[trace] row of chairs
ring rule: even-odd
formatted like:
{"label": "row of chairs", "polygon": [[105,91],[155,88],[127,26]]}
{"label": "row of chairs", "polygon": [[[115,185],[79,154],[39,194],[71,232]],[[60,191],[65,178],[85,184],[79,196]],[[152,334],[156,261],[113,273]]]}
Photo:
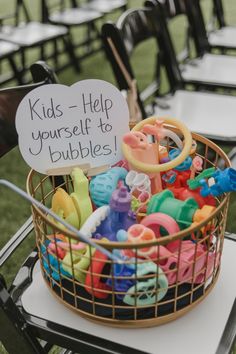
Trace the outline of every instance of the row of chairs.
{"label": "row of chairs", "polygon": [[[156,63],[156,71],[155,80],[141,93],[137,87],[137,101],[144,118],[151,114],[165,116],[173,116],[181,118],[191,130],[204,135],[212,139],[236,142],[236,123],[233,113],[236,108],[236,98],[232,95],[236,88],[236,56],[211,53],[214,46],[210,46],[202,11],[199,0],[176,0],[170,1],[151,0],[145,2],[146,8],[138,10],[131,9],[120,17],[117,23],[105,23],[102,28],[102,34],[108,59],[111,63],[119,88],[127,91],[131,90],[131,82],[136,82],[139,88],[138,79],[135,75],[136,70],[132,65],[131,56],[137,45],[151,38],[156,39],[156,49],[147,54],[149,56],[154,54]],[[196,50],[196,54],[192,59],[187,51],[184,60],[180,62],[176,53],[174,39],[169,29],[170,20],[179,15],[185,16],[189,27],[188,34],[191,34]],[[161,69],[165,70],[169,86],[168,92],[161,92]],[[151,105],[146,105],[146,99],[150,99],[150,95],[153,99]],[[229,48],[225,45],[224,50],[233,48],[232,44]],[[223,90],[224,94],[219,94],[219,90]],[[131,80],[126,80],[128,75]],[[236,39],[234,48],[236,49]]]}
{"label": "row of chairs", "polygon": [[[102,35],[107,55],[112,65],[120,89],[130,90],[127,81],[136,79],[130,59],[131,54],[136,46],[147,39],[154,38],[158,46],[157,51],[153,51],[156,60],[158,57],[157,74],[161,67],[165,68],[170,86],[168,94],[162,95],[157,91],[160,84],[159,74],[154,85],[144,94],[138,92],[138,103],[143,116],[148,115],[150,109],[159,115],[168,113],[173,108],[173,115],[185,120],[185,116],[190,118],[188,126],[195,131],[202,130],[209,119],[212,123],[212,131],[203,132],[206,136],[212,135],[216,138],[235,141],[234,133],[235,129],[234,120],[226,121],[233,117],[236,106],[236,98],[229,95],[209,92],[210,89],[227,88],[234,88],[215,81],[212,85],[203,81],[192,83],[194,90],[187,90],[190,81],[184,81],[182,67],[178,62],[168,28],[169,21],[173,15],[169,16],[167,10],[171,5],[173,10],[173,0],[148,0],[144,9],[131,9],[122,14],[116,25],[109,23],[105,24],[102,29]],[[34,270],[37,263],[37,254],[34,250],[27,259],[10,288],[6,286],[4,278],[0,275],[0,316],[1,324],[0,339],[9,353],[44,353],[50,351],[51,347],[55,344],[68,349],[61,352],[66,353],[78,352],[83,353],[113,353],[138,352],[129,348],[125,351],[120,346],[107,341],[105,345],[101,339],[86,332],[86,328],[81,332],[71,327],[65,325],[62,318],[57,322],[52,318],[40,314],[31,307],[38,307],[37,301],[31,301],[30,307],[25,307],[26,303],[24,295],[28,287],[33,281],[35,274]],[[0,122],[5,121],[5,125],[0,128],[0,156],[6,153],[17,144],[14,125],[14,117],[18,104],[27,92],[40,85],[57,82],[57,78],[51,70],[44,63],[37,63],[30,68],[35,84],[0,91]],[[30,218],[25,224],[0,252],[0,267],[13,258],[18,247],[27,237],[32,227],[32,221]],[[227,353],[230,352],[236,333],[235,325],[227,334]],[[155,98],[152,105],[146,105],[145,99],[151,91]],[[223,136],[226,125],[230,125],[231,138]],[[187,111],[183,114],[183,103],[181,97],[186,99]],[[194,3],[198,0],[178,0],[183,4]],[[212,119],[212,104],[217,106]],[[43,306],[47,306],[45,299],[41,299]],[[235,310],[234,315],[230,324],[235,323]],[[223,109],[223,122],[219,121]],[[216,126],[220,127],[219,132],[215,132]],[[187,61],[184,65],[190,65],[191,61]],[[177,10],[179,3],[174,1]],[[45,308],[45,313],[51,313]],[[220,129],[224,132],[221,135]]]}
{"label": "row of chairs", "polygon": [[[69,65],[73,65],[78,72],[80,69],[80,60],[87,56],[92,54],[97,50],[101,49],[100,38],[100,33],[98,27],[98,21],[102,19],[106,15],[116,10],[123,11],[127,8],[127,0],[90,0],[86,3],[80,4],[78,0],[40,0],[41,21],[33,21],[28,10],[25,0],[16,0],[16,7],[0,17],[0,61],[8,61],[11,70],[7,74],[2,74],[0,78],[0,83],[5,84],[16,77],[18,84],[23,84],[26,80],[24,75],[27,70],[27,65],[26,52],[35,47],[40,49],[39,58],[45,61],[52,57],[55,70],[58,71]],[[86,32],[81,40],[76,41],[72,33],[74,28],[83,28]],[[63,52],[69,57],[62,66],[58,56]],[[52,44],[49,56],[46,48],[48,42]],[[20,62],[15,58],[17,52],[20,56]],[[77,55],[77,48],[81,47],[80,53]],[[6,73],[3,67],[2,72]]]}

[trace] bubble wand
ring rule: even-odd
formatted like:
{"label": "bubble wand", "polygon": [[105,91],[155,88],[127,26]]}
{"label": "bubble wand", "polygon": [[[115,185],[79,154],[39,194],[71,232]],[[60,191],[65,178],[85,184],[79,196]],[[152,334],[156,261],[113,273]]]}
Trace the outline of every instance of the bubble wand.
{"label": "bubble wand", "polygon": [[75,233],[79,240],[87,244],[88,244],[101,252],[106,255],[110,259],[118,263],[123,262],[120,258],[113,254],[103,247],[96,243],[90,238],[88,238],[82,233],[74,227],[66,222],[53,212],[44,205],[31,196],[29,195],[24,191],[12,183],[6,180],[2,179],[0,179],[0,185],[3,185],[14,191],[32,204],[36,205],[39,209],[53,217],[56,220],[72,232]]}

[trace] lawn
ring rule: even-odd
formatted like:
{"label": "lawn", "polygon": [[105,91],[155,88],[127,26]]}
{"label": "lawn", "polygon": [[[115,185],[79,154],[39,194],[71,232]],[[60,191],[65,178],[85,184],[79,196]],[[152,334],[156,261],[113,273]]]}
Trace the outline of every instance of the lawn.
{"label": "lawn", "polygon": [[[29,216],[30,212],[30,207],[22,198],[5,188],[1,187],[0,208],[2,217],[0,219],[0,228],[1,232],[0,247],[2,247],[9,238]],[[82,71],[78,74],[72,67],[65,70],[58,76],[61,83],[68,85],[83,79],[94,78],[105,80],[115,84],[115,81],[110,66],[105,57],[103,52],[100,52],[88,58],[81,63]],[[29,168],[23,160],[17,147],[11,153],[1,159],[0,166],[0,178],[7,179],[24,189]],[[154,49],[151,40],[144,45],[137,49],[134,60],[138,78],[141,83],[141,88],[144,88],[154,74],[154,62],[149,54]],[[34,242],[34,234],[26,247],[16,255],[13,261],[1,270],[8,280],[12,279],[15,269],[15,265],[21,263],[27,253]],[[174,20],[171,29],[174,36],[178,37],[176,43],[176,48],[179,49],[183,46],[184,38],[183,36],[184,18]],[[236,199],[234,195],[231,200],[227,225],[227,231],[236,232],[236,219],[235,215]],[[226,0],[226,17],[228,23],[236,24],[236,11],[235,0]],[[9,0],[1,0],[1,13],[7,10],[9,5]],[[137,7],[142,5],[143,1],[139,0],[130,0],[129,4],[133,7]],[[210,13],[209,8],[210,0],[204,0],[205,12],[206,17]],[[32,17],[38,18],[39,11],[37,6],[33,9],[31,5]],[[119,14],[116,14],[110,18],[114,21]],[[222,146],[227,152],[228,146]],[[165,88],[165,81],[162,86]],[[32,0],[27,2],[32,4]]]}

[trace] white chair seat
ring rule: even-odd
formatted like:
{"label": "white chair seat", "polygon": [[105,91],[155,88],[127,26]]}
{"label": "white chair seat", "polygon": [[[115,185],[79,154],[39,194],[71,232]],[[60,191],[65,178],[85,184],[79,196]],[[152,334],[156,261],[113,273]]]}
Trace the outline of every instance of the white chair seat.
{"label": "white chair seat", "polygon": [[127,1],[123,0],[92,0],[87,3],[82,5],[83,8],[91,9],[92,10],[96,10],[103,13],[109,13],[126,5],[127,3]]}
{"label": "white chair seat", "polygon": [[18,51],[19,50],[19,46],[14,44],[10,42],[5,42],[7,41],[0,40],[0,57],[2,58],[8,55]]}
{"label": "white chair seat", "polygon": [[44,24],[37,22],[28,22],[30,23],[23,24],[17,27],[6,26],[2,27],[2,31],[0,33],[0,39],[4,39],[17,44],[24,47],[27,47],[38,44],[42,42],[56,38],[61,35],[65,35],[67,32],[67,28],[62,26],[57,26],[48,24]]}
{"label": "white chair seat", "polygon": [[[130,347],[138,352],[154,354],[164,353],[189,354],[215,354],[222,334],[233,304],[235,298],[236,288],[236,283],[234,274],[234,270],[236,266],[236,259],[235,255],[236,247],[236,242],[225,240],[222,258],[222,266],[220,271],[220,275],[215,287],[205,299],[189,312],[177,320],[168,323],[164,325],[148,328],[114,328],[91,322],[80,316],[70,309],[65,306],[52,295],[45,283],[39,269],[39,265],[35,268],[32,284],[27,288],[22,297],[22,303],[24,311],[29,314],[35,316],[39,322],[41,318],[48,321],[48,324],[52,329],[54,324],[62,325],[68,329],[66,331],[73,330],[72,335],[77,336],[75,331],[79,331],[78,336],[86,341],[87,334],[97,337],[97,344],[103,340],[114,343],[113,350],[118,353],[115,349],[117,343],[129,347],[121,353],[128,353]],[[197,333],[199,340],[196,340],[196,333]],[[104,348],[108,347],[105,342]],[[94,353],[97,352],[95,346]]]}
{"label": "white chair seat", "polygon": [[219,46],[231,48],[236,48],[236,27],[231,26],[227,26],[217,30],[213,31],[208,34],[208,39],[211,46]]}
{"label": "white chair seat", "polygon": [[232,56],[219,55],[211,54],[205,54],[204,56],[198,59],[195,59],[189,63],[182,65],[182,76],[185,81],[191,81],[209,83],[216,83],[224,85],[236,85],[236,57]]}
{"label": "white chair seat", "polygon": [[212,139],[223,140],[236,141],[236,97],[226,95],[178,90],[173,96],[168,96],[161,100],[159,98],[160,104],[155,109],[155,114],[158,116],[169,116],[183,121],[191,131],[198,133]]}
{"label": "white chair seat", "polygon": [[65,25],[76,25],[85,24],[91,21],[93,21],[101,17],[101,13],[97,11],[88,10],[80,8],[79,9],[71,8],[72,9],[67,9],[61,12],[55,12],[51,15],[50,16],[50,21],[54,23],[62,23]]}

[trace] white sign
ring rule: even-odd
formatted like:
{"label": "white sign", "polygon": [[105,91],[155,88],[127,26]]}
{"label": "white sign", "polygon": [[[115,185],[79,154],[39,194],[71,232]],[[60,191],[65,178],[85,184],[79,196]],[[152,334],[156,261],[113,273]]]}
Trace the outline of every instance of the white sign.
{"label": "white sign", "polygon": [[118,89],[110,83],[104,81],[91,79],[78,82],[70,87],[58,84],[43,85],[27,94],[19,105],[16,116],[16,127],[19,137],[19,147],[23,157],[30,167],[43,174],[52,169],[90,163],[91,167],[95,167],[118,162],[122,157],[121,148],[122,136],[129,131],[129,113],[126,101]]}

